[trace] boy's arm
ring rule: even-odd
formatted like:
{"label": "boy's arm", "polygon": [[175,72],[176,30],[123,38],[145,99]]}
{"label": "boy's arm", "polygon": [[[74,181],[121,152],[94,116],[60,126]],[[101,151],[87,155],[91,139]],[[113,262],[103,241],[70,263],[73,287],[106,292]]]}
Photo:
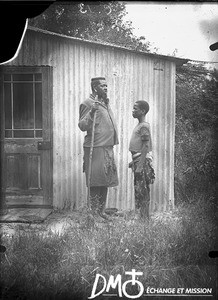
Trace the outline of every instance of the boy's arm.
{"label": "boy's arm", "polygon": [[150,136],[149,131],[147,128],[143,127],[140,131],[142,143],[142,147],[141,154],[139,161],[137,165],[136,171],[137,173],[142,171],[143,169],[143,165],[145,161],[147,155],[149,151]]}

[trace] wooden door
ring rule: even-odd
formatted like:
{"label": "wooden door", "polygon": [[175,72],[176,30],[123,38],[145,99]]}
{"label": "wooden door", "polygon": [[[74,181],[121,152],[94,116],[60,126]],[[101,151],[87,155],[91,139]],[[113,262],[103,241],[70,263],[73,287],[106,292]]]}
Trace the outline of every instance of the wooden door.
{"label": "wooden door", "polygon": [[1,102],[2,111],[1,115],[3,128],[1,134],[3,138],[3,183],[5,200],[6,206],[52,206],[52,112],[51,108],[52,104],[52,69],[49,67],[4,67],[1,73]]}

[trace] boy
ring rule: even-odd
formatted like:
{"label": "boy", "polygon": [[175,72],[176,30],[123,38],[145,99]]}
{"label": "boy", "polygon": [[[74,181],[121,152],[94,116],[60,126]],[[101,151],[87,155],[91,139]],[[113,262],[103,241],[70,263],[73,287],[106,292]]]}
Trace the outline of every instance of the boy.
{"label": "boy", "polygon": [[150,127],[149,123],[145,122],[145,117],[149,110],[149,104],[145,101],[141,100],[134,103],[132,114],[133,118],[137,118],[139,122],[137,126],[134,129],[130,140],[129,149],[132,155],[132,161],[129,165],[132,169],[134,173],[134,180],[135,202],[135,206],[138,211],[139,209],[140,218],[149,218],[149,210],[150,194],[150,190],[149,185],[153,183],[155,178],[154,170],[151,165],[152,159],[152,144],[150,131]]}

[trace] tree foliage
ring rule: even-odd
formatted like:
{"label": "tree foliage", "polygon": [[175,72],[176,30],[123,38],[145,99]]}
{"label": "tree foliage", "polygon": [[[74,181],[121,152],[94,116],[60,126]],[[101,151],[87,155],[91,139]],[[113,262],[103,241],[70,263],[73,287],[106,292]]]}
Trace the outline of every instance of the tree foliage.
{"label": "tree foliage", "polygon": [[218,74],[217,70],[209,70],[202,64],[195,64],[191,63],[181,67],[177,70],[176,85],[176,97],[177,101],[176,108],[176,163],[175,172],[177,188],[177,198],[179,195],[181,199],[177,199],[183,201],[185,198],[188,202],[195,195],[206,195],[210,198],[215,196],[216,186],[216,172],[217,142],[216,130],[217,120],[218,88]]}
{"label": "tree foliage", "polygon": [[39,16],[30,20],[30,25],[36,27],[46,30],[80,38],[96,41],[112,43],[129,48],[149,52],[150,43],[145,41],[145,37],[136,37],[133,33],[132,21],[124,21],[123,17],[127,14],[124,2],[114,1],[97,1],[95,2],[73,2],[69,4],[69,2],[54,3],[45,11]]}

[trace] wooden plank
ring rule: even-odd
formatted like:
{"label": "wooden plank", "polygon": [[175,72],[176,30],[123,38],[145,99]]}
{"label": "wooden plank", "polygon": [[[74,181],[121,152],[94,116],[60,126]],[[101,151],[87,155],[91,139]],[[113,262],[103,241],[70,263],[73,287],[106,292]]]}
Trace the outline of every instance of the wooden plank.
{"label": "wooden plank", "polygon": [[43,197],[44,196],[28,195],[23,195],[19,197],[20,196],[8,196],[10,195],[6,196],[6,204],[9,205],[42,205],[44,204]]}
{"label": "wooden plank", "polygon": [[5,206],[5,177],[4,170],[5,170],[4,166],[5,162],[4,153],[4,128],[5,124],[4,119],[4,110],[3,91],[3,74],[0,70],[0,127],[1,125],[0,132],[0,209],[4,210]]}
{"label": "wooden plank", "polygon": [[0,222],[3,223],[12,223],[16,222],[27,223],[40,223],[44,221],[48,215],[52,213],[52,209],[38,208],[27,209],[21,208],[12,208],[8,210],[7,214],[3,215],[0,216]]}
{"label": "wooden plank", "polygon": [[20,196],[24,195],[24,196],[28,195],[30,196],[34,195],[41,196],[43,195],[42,189],[33,189],[33,188],[28,190],[24,190],[16,188],[7,188],[5,193],[6,195],[6,197],[11,196]]}
{"label": "wooden plank", "polygon": [[33,209],[34,208],[41,208],[48,209],[52,209],[54,208],[50,205],[44,205],[46,204],[41,205],[33,204],[34,205],[28,204],[14,204],[10,205],[7,205],[7,209],[17,208],[21,208],[25,209],[29,208]]}
{"label": "wooden plank", "polygon": [[[5,140],[4,148],[5,152],[10,154],[15,153],[38,153],[38,140],[28,139],[28,144],[27,141],[24,139],[16,139],[16,141],[14,140]],[[41,139],[42,138],[38,139],[41,140]]]}
{"label": "wooden plank", "polygon": [[35,155],[27,153],[26,155],[22,153],[23,154],[7,154],[6,157],[7,182],[7,189],[11,190],[11,192],[17,189],[21,191],[24,190],[29,191],[29,189],[34,188],[41,188],[40,171],[41,170],[40,165],[40,154]]}
{"label": "wooden plank", "polygon": [[10,72],[18,74],[29,73],[33,73],[38,72],[36,73],[41,73],[42,69],[40,66],[29,66],[25,65],[27,66],[19,66],[19,70],[17,67],[18,66],[2,66],[3,72],[6,73],[12,73]]}
{"label": "wooden plank", "polygon": [[[15,186],[18,188],[17,184],[16,186],[16,181],[18,176],[17,172],[18,166],[17,168],[18,161],[16,156],[6,155],[6,164],[5,162],[7,174],[6,176],[7,178],[7,188],[12,187],[13,187],[15,183]],[[16,176],[13,175],[17,174],[16,175]]]}
{"label": "wooden plank", "polygon": [[[43,141],[50,141],[52,146],[52,117],[51,111],[52,105],[52,89],[53,91],[52,84],[52,67],[47,67],[42,69],[42,94],[43,92],[42,106],[43,116],[42,114],[43,126]],[[53,153],[52,149],[42,151],[42,161],[44,162],[41,167],[41,176],[43,189],[44,203],[48,205],[53,203],[52,202],[52,151]]]}
{"label": "wooden plank", "polygon": [[41,184],[40,176],[41,170],[41,155],[35,155],[29,154],[27,157],[27,166],[28,172],[27,170],[28,186],[28,190],[32,188],[39,189]]}

